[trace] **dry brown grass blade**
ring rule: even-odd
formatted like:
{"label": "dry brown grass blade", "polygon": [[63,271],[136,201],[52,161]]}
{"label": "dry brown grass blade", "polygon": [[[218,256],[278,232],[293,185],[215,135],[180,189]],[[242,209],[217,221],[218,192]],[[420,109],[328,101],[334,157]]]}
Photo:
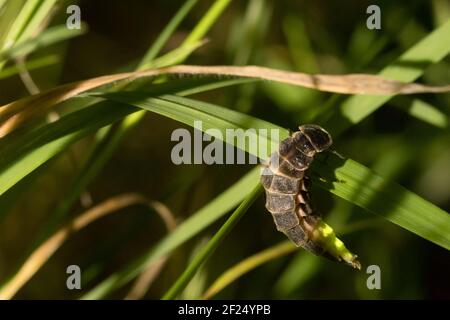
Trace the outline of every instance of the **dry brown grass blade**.
{"label": "dry brown grass blade", "polygon": [[166,74],[175,74],[200,76],[205,75],[245,77],[279,82],[313,89],[328,92],[347,94],[364,94],[381,95],[450,92],[450,85],[440,86],[430,86],[414,83],[405,83],[384,78],[376,75],[362,74],[335,75],[298,73],[273,69],[257,66],[204,66],[178,65],[165,68],[103,76],[60,86],[46,92],[18,100],[0,108],[0,123],[3,122],[0,127],[0,137],[10,132],[20,123],[38,113],[43,112],[53,106],[79,94],[106,84],[126,79],[131,80],[137,78],[155,76]]}
{"label": "dry brown grass blade", "polygon": [[[96,220],[106,215],[129,206],[138,204],[145,205],[155,208],[155,203],[138,194],[131,193],[129,194],[124,194],[113,197],[97,205],[86,211],[55,233],[32,253],[12,279],[0,289],[0,300],[11,299],[17,292],[45,263],[64,242],[72,235]],[[175,223],[171,214],[160,210],[158,212],[168,227],[175,228]]]}
{"label": "dry brown grass blade", "polygon": [[125,297],[125,300],[137,300],[142,298],[146,294],[150,287],[153,282],[162,270],[168,260],[168,256],[163,256],[158,259],[151,264],[147,269],[142,272],[136,280],[132,287]]}
{"label": "dry brown grass blade", "polygon": [[[125,297],[126,300],[136,300],[142,298],[146,293],[164,266],[168,259],[168,256],[162,256],[151,264],[147,269],[142,272],[136,280],[132,287]],[[155,201],[149,203],[155,211],[161,216],[165,223],[167,231],[170,233],[176,228],[176,221],[172,213],[169,208],[162,203]]]}
{"label": "dry brown grass blade", "polygon": [[57,104],[67,100],[79,94],[103,85],[125,79],[130,76],[130,73],[108,76],[104,76],[64,85],[55,88],[42,93],[17,100],[2,107],[0,107],[0,123],[3,122],[0,126],[0,137],[5,135],[10,132],[26,119],[30,118],[34,115],[44,112]]}

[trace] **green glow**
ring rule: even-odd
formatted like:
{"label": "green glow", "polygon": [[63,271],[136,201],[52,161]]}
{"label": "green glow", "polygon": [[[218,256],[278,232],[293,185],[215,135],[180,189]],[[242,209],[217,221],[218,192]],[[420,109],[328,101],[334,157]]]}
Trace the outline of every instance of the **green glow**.
{"label": "green glow", "polygon": [[342,241],[338,238],[337,238],[333,229],[323,221],[320,221],[318,226],[313,234],[314,240],[320,243],[324,247],[326,251],[338,260],[342,260],[356,269],[360,269],[361,267],[360,263],[356,260],[357,256],[348,250]]}

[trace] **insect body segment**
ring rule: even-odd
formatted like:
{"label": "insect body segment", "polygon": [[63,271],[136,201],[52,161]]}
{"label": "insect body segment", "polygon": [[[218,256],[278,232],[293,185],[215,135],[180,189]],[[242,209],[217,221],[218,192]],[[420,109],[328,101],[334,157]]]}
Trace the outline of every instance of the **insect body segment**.
{"label": "insect body segment", "polygon": [[[272,214],[277,230],[282,232],[295,244],[317,255],[324,256],[335,261],[343,261],[357,268],[360,264],[356,260],[356,256],[350,253],[334,235],[334,233],[311,208],[309,192],[309,180],[305,174],[312,162],[315,154],[329,148],[332,143],[332,139],[328,132],[316,125],[304,125],[299,127],[299,130],[280,143],[279,150],[271,155],[269,162],[265,164],[261,178],[261,182],[266,192],[266,208]],[[339,248],[334,246],[338,244]]]}

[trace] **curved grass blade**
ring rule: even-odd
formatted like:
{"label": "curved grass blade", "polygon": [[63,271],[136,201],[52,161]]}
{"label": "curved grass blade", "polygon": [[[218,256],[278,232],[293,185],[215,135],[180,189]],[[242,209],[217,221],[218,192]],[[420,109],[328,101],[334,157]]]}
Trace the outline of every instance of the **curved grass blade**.
{"label": "curved grass blade", "polygon": [[[51,230],[53,225],[57,224],[58,220],[62,217],[89,182],[93,178],[110,156],[123,137],[139,120],[142,116],[142,112],[128,116],[126,119],[113,134],[107,135],[109,139],[101,144],[100,148],[94,150],[92,157],[92,161],[88,161],[82,173],[74,182],[73,192],[69,193],[63,200],[56,210],[55,216],[47,230]],[[225,9],[227,5],[222,0],[218,0],[210,9],[207,14],[207,19],[201,20],[194,30],[195,36],[190,35],[183,44],[186,48],[184,51],[174,54],[169,53],[171,57],[181,61],[187,57],[195,46],[197,41],[206,34],[214,22],[219,16],[221,11]],[[196,0],[189,0],[182,6],[164,29],[141,62],[138,68],[142,69],[155,58],[164,44],[176,28],[187,14],[198,1]],[[239,79],[234,79],[227,81],[208,80],[208,81],[196,79],[184,84],[184,89],[189,90],[179,93],[186,95],[230,85],[238,84],[246,81],[239,81]],[[24,173],[31,172],[56,154],[48,150],[48,146],[42,147],[47,150],[42,153],[44,157],[40,159],[35,159],[35,165],[23,171]],[[61,151],[68,147],[71,143],[81,137],[81,135],[74,139],[65,140],[54,152]],[[184,82],[176,81],[176,85],[169,84],[166,88],[168,92],[174,93],[174,87]],[[18,181],[10,181],[12,186]],[[19,182],[21,177],[17,176]]]}
{"label": "curved grass blade", "polygon": [[157,259],[169,253],[193,237],[216,221],[237,205],[256,187],[259,182],[260,169],[256,168],[248,173],[233,185],[203,207],[178,226],[171,234],[165,237],[138,259],[129,264],[124,268],[115,273],[102,282],[81,298],[83,299],[97,299],[103,297],[113,290],[120,287],[135,277]]}
{"label": "curved grass blade", "polygon": [[[154,61],[154,59],[170,36],[183,19],[199,0],[188,0],[178,11],[159,36],[140,63],[138,69],[143,69],[150,66],[157,67],[163,67],[172,63],[181,62],[186,58],[201,44],[200,40],[207,32],[220,15],[220,14],[227,6],[229,1],[218,0],[212,6],[204,18],[199,23],[185,41],[180,48],[174,50]],[[67,212],[74,201],[103,166],[127,132],[131,130],[139,121],[145,112],[140,111],[127,116],[114,130],[109,130],[104,139],[101,139],[97,147],[93,150],[92,155],[75,181],[72,190],[56,209],[55,216],[48,229],[50,230],[57,222]],[[221,81],[207,81],[211,84],[206,87],[204,81],[191,80],[188,91],[178,93],[180,94],[191,94],[205,90],[211,90],[219,87],[241,83],[235,79],[220,84]],[[194,84],[199,82],[199,86]]]}
{"label": "curved grass blade", "polygon": [[[115,129],[109,128],[107,133],[100,139],[91,154],[71,188],[72,192],[62,200],[55,213],[54,224],[68,211],[75,200],[87,186],[108,160],[127,133],[139,123],[145,113],[141,111],[127,116]],[[158,66],[163,67],[186,58],[201,44],[200,40],[210,28],[211,24],[207,25],[200,24],[193,30],[197,30],[195,37],[190,37],[178,48],[155,60],[164,45],[182,21],[199,0],[189,0],[184,3],[162,31],[139,64],[137,69],[140,70],[153,66]],[[186,94],[192,94],[204,90],[211,90],[215,87],[206,87],[203,81],[189,81],[185,89],[193,91],[183,93]],[[214,81],[210,83],[219,87],[230,85],[238,83],[224,83],[223,85],[219,82]],[[173,94],[173,86],[169,85],[170,90]],[[52,229],[50,224],[48,229]]]}
{"label": "curved grass blade", "polygon": [[[70,191],[59,203],[49,224],[42,233],[42,238],[53,229],[66,214],[70,208],[83,191],[110,158],[112,154],[128,132],[137,125],[144,115],[143,110],[129,115],[116,126],[107,128],[107,132],[96,141],[96,144],[88,158],[87,162],[82,167],[79,174],[69,189]],[[141,70],[150,66],[155,62],[154,59],[175,30],[197,2],[199,0],[189,0],[184,3],[162,31],[139,64],[137,69]],[[170,59],[176,59],[181,55],[187,57],[191,52],[197,48],[198,44],[194,41],[193,44],[185,47],[183,52],[177,52],[176,49],[161,57],[157,65],[162,66],[171,61]],[[188,87],[200,90],[202,86],[198,87],[192,80]],[[115,88],[116,91],[121,88]],[[38,236],[37,243],[40,240]]]}
{"label": "curved grass blade", "polygon": [[[327,182],[313,177],[313,181],[322,187],[347,200],[371,212],[378,214],[412,232],[445,248],[450,250],[450,216],[446,212],[393,182],[389,182],[374,173],[369,169],[351,160],[344,160],[333,154],[320,157],[312,166],[313,172],[319,173]],[[224,121],[221,117],[232,118],[244,128],[250,123],[257,126],[257,119],[231,110],[202,102],[198,103],[194,100],[178,97],[165,96],[164,99],[148,98],[137,93],[112,93],[102,95],[117,101],[132,104],[150,111],[156,112],[191,125],[194,120],[203,120],[211,125],[215,121],[215,127],[222,130],[235,127],[236,123],[231,122],[224,126]],[[102,297],[111,290],[125,283],[142,270],[147,263],[152,262],[156,255],[151,250],[145,256],[107,279],[84,297],[90,299]],[[245,194],[260,182],[256,174],[260,172],[256,167],[253,171],[253,181],[247,182],[246,190],[239,185],[235,185],[232,189]],[[195,229],[186,231],[188,239],[210,224],[199,220],[199,222]],[[287,137],[288,131],[280,128],[280,139]],[[165,248],[162,254],[166,253],[182,243],[177,241],[176,246]],[[178,105],[173,101],[183,102],[184,105]],[[396,194],[402,196],[404,200],[396,198]],[[242,196],[238,196],[238,201],[242,200]],[[222,214],[222,208],[216,208]],[[266,143],[271,144],[276,142],[269,141]],[[217,118],[211,113],[217,113]],[[424,219],[428,220],[422,225]],[[204,110],[203,114],[198,110]],[[265,123],[259,126],[264,127]],[[193,104],[197,104],[194,109]],[[221,113],[217,112],[221,108]],[[214,209],[214,200],[212,204]]]}
{"label": "curved grass blade", "polygon": [[[74,142],[102,127],[113,123],[138,110],[129,106],[102,102],[102,103],[71,113],[57,121],[25,133],[21,138],[11,137],[6,137],[0,141],[0,151],[3,156],[0,160],[0,196],[8,190],[28,174],[65,149]],[[158,96],[162,94],[182,92],[190,94],[241,83],[240,79],[228,80],[197,79],[196,81],[181,80],[152,86],[152,89],[145,94]]]}
{"label": "curved grass blade", "polygon": [[128,193],[114,196],[90,208],[62,227],[37,248],[27,259],[23,264],[18,272],[0,287],[0,300],[11,299],[39,270],[65,242],[75,233],[86,227],[93,222],[107,215],[124,208],[136,205],[141,205],[146,207],[157,214],[165,225],[169,233],[175,228],[176,222],[170,210],[164,204],[148,199],[140,194]]}
{"label": "curved grass blade", "polygon": [[[203,66],[177,65],[160,69],[154,69],[103,76],[73,83],[67,84],[39,94],[24,98],[0,107],[0,122],[4,122],[0,125],[0,136],[4,136],[12,131],[26,120],[35,115],[47,111],[55,105],[88,91],[114,82],[146,77],[155,77],[160,75],[181,74],[213,76],[228,76],[269,80],[322,91],[350,94],[368,94],[377,95],[377,101],[384,103],[387,95],[402,94],[425,93],[442,93],[450,91],[450,85],[436,86],[431,86],[414,83],[406,83],[386,78],[384,73],[380,76],[365,74],[332,75],[320,74],[316,75],[272,69],[258,66]],[[372,106],[364,110],[365,104],[357,108],[363,108],[365,116],[374,110]]]}
{"label": "curved grass blade", "polygon": [[[320,185],[341,197],[373,213],[377,213],[408,230],[447,249],[450,249],[450,215],[441,209],[397,184],[383,178],[362,165],[350,159],[343,160],[334,154],[328,153],[325,158],[322,154],[318,158],[323,160],[313,164],[313,172],[317,171],[317,175],[325,178],[328,183],[312,178]],[[228,128],[268,128],[268,123],[226,108],[222,108],[211,104],[180,97],[146,98],[138,93],[115,93],[102,95],[118,102],[130,104],[171,118],[189,125],[193,126],[196,119],[204,121],[204,130],[211,128],[217,128],[223,132]],[[249,153],[255,151],[247,145],[242,146],[236,145]],[[280,139],[287,137],[287,131],[280,128]],[[265,160],[264,155],[253,152],[253,155],[261,157]],[[271,140],[266,143],[272,145],[280,142]],[[261,135],[260,140],[269,137]],[[274,124],[269,128],[277,128]]]}

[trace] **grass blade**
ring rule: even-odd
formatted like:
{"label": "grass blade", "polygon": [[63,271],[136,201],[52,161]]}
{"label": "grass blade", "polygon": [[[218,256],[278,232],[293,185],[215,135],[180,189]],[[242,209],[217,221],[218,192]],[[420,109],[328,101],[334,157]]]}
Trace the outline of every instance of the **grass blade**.
{"label": "grass blade", "polygon": [[226,190],[217,197],[191,216],[176,228],[174,232],[162,239],[158,244],[137,260],[112,275],[81,298],[84,299],[97,299],[103,297],[113,290],[123,285],[132,279],[157,259],[169,253],[193,237],[227,213],[230,210],[242,202],[257,185],[259,180],[259,169],[255,168]]}
{"label": "grass blade", "polygon": [[[57,64],[60,60],[58,56],[54,55],[50,55],[40,58],[32,59],[25,62],[25,66],[28,71],[30,71],[41,68]],[[14,66],[7,67],[0,71],[0,80],[3,79],[13,76],[19,73],[20,72],[17,66],[13,65]]]}
{"label": "grass blade", "polygon": [[450,214],[401,186],[378,175],[362,165],[350,159],[344,160],[335,155],[329,155],[325,162],[316,161],[313,166],[315,172],[320,173],[329,183],[323,182],[313,176],[313,180],[319,185],[340,197],[373,213],[380,215],[391,222],[445,248],[450,251]]}
{"label": "grass blade", "polygon": [[209,299],[215,295],[237,279],[248,272],[265,263],[272,260],[298,250],[290,241],[284,241],[272,247],[271,247],[251,256],[243,260],[219,276],[215,282],[207,289],[202,298],[205,299]]}
{"label": "grass blade", "polygon": [[405,112],[411,116],[416,118],[427,123],[436,127],[444,129],[448,126],[449,122],[448,116],[442,112],[434,106],[422,100],[418,99],[401,99],[400,97],[393,100],[392,103],[394,106]]}
{"label": "grass blade", "polygon": [[[54,215],[46,229],[42,234],[41,238],[44,238],[58,223],[66,214],[76,200],[107,162],[128,132],[137,125],[144,115],[142,111],[138,111],[129,115],[118,124],[115,128],[109,127],[106,133],[97,140],[96,144],[88,158],[87,162],[82,167],[79,174],[71,186],[70,191],[60,202],[55,211]],[[155,62],[154,59],[159,53],[163,46],[178,26],[198,1],[199,0],[189,0],[182,6],[166,26],[140,62],[137,69],[140,70],[147,68]],[[162,57],[156,64],[160,66],[165,66],[165,63],[170,63],[172,59],[176,59],[181,55],[188,56],[191,52],[197,48],[198,44],[194,43],[192,46],[188,46],[182,52],[172,51]],[[188,87],[194,87],[192,82]]]}
{"label": "grass blade", "polygon": [[[312,167],[313,182],[335,194],[373,213],[381,215],[388,220],[422,237],[450,250],[450,216],[446,212],[395,183],[387,181],[367,168],[351,160],[344,160],[333,154],[319,157]],[[191,124],[195,118],[208,122],[216,121],[215,128],[224,128],[223,119],[218,116],[215,120],[211,113],[212,104],[199,103],[194,111],[181,106],[177,106],[173,99],[169,105],[166,100],[150,98],[146,99],[137,93],[115,93],[106,95],[110,98],[123,103],[127,102],[150,111],[154,111],[159,108],[157,112],[176,119],[184,118],[184,123]],[[84,297],[90,299],[102,297],[110,291],[125,283],[161,254],[165,254],[184,242],[178,242],[174,245],[167,247],[164,240],[154,249],[150,250],[147,255],[107,279]],[[253,180],[248,180],[245,187],[238,184],[234,186],[229,190],[244,193],[254,189],[259,183],[258,175],[259,169],[255,168],[249,175],[253,175]],[[203,222],[198,221],[195,230],[176,230],[173,234],[185,233],[185,240],[193,236],[209,225],[210,220]],[[235,122],[240,117],[240,123],[244,129],[248,123],[255,125],[255,119],[231,110],[223,108],[222,112],[236,115]],[[179,102],[183,101],[185,105],[193,105],[195,100],[178,97],[174,98]],[[287,130],[281,129],[280,139],[287,137]],[[325,178],[326,183],[316,177],[319,175]],[[236,124],[229,123],[227,127],[233,128]],[[197,111],[205,109],[203,116]],[[215,200],[209,204],[214,208]],[[238,196],[238,201],[242,200],[242,196]],[[216,209],[222,214],[222,208]],[[183,112],[191,113],[183,116]],[[159,246],[163,246],[165,250],[161,250]],[[195,111],[196,117],[191,115]]]}
{"label": "grass blade", "polygon": [[68,29],[66,25],[60,25],[48,29],[44,31],[36,37],[29,40],[23,42],[4,51],[0,53],[0,65],[7,60],[10,60],[18,57],[27,55],[36,50],[40,48],[46,47],[55,43],[70,39],[74,37],[82,35],[86,32],[86,26],[79,30],[72,30]]}
{"label": "grass blade", "polygon": [[[381,177],[362,165],[352,160],[343,160],[333,154],[327,154],[327,158],[322,161],[316,161],[313,165],[313,173],[317,171],[317,175],[324,177],[329,182],[323,183],[319,179],[315,179],[317,183],[333,193],[373,213],[380,214],[388,220],[445,248],[450,250],[450,215],[434,205],[400,186]],[[154,98],[145,98],[136,93],[119,93],[104,95],[117,102],[126,103],[155,112],[192,126],[195,120],[204,120],[204,129],[215,128],[224,131],[228,128],[267,128],[267,122],[258,123],[258,119],[224,108],[190,99],[178,97],[174,98],[164,97],[162,101]],[[267,139],[266,144],[272,146],[277,144],[278,140],[271,141],[267,136],[261,136],[260,139]],[[287,131],[281,128],[280,139],[287,137]],[[250,147],[236,145],[248,152],[255,152]],[[264,154],[252,153],[260,157],[264,160]],[[277,128],[271,124],[270,128]],[[319,155],[318,159],[324,158]]]}
{"label": "grass blade", "polygon": [[[389,79],[393,79],[404,82],[412,82],[422,75],[426,67],[441,60],[450,53],[450,41],[442,41],[450,32],[450,18],[446,23],[442,25],[412,47],[403,54],[394,62],[382,70],[379,75]],[[328,129],[333,135],[337,135],[353,125],[360,122],[375,111],[385,103],[391,99],[393,95],[380,96],[360,95],[356,95],[348,98],[338,106],[333,106],[318,118],[317,122]]]}
{"label": "grass blade", "polygon": [[185,45],[194,43],[201,39],[217,20],[222,13],[224,9],[228,6],[231,0],[216,0],[208,11],[202,18],[186,39],[183,44]]}
{"label": "grass blade", "polygon": [[183,273],[162,298],[164,300],[168,300],[176,298],[184,289],[199,269],[213,253],[228,234],[243,216],[254,201],[262,191],[261,185],[257,185],[254,189],[245,199],[227,220],[221,228],[215,233],[213,237],[208,243],[195,257]]}
{"label": "grass blade", "polygon": [[[25,1],[19,0],[17,1],[7,1],[6,8],[5,16],[1,18],[4,23],[0,24],[0,52],[1,52],[17,44],[30,39],[48,15],[56,2],[56,0],[29,0]],[[0,71],[5,64],[0,62]]]}
{"label": "grass blade", "polygon": [[[359,93],[381,95],[376,97],[370,96],[368,101],[384,101],[386,94],[440,93],[450,92],[450,85],[438,86],[431,86],[413,83],[405,83],[394,80],[390,80],[383,77],[367,74],[329,75],[323,74],[315,75],[285,71],[256,66],[200,66],[178,65],[160,69],[154,69],[103,76],[64,85],[45,92],[12,102],[0,108],[0,121],[4,122],[0,125],[0,136],[4,136],[14,130],[19,125],[31,117],[48,110],[57,104],[96,88],[119,81],[147,77],[153,77],[170,74],[183,74],[213,76],[228,76],[250,78],[275,81],[292,85],[309,88],[321,91],[351,94]],[[373,111],[373,106],[367,108],[366,115]],[[33,104],[33,108],[28,107]],[[349,122],[341,121],[348,124]]]}
{"label": "grass blade", "polygon": [[[196,4],[199,0],[187,0],[183,5],[178,11],[175,15],[166,26],[155,41],[141,61],[139,65],[138,69],[145,69],[149,67],[149,66],[159,53],[167,41],[182,21]],[[197,41],[193,41],[194,43]]]}
{"label": "grass blade", "polygon": [[[4,155],[0,160],[0,196],[31,172],[59,153],[67,148],[70,144],[100,128],[115,122],[138,110],[125,105],[121,105],[102,102],[102,103],[75,112],[63,117],[57,121],[28,132],[19,139],[5,137],[0,143],[0,152]],[[182,92],[190,94],[241,83],[239,80],[212,80],[199,79],[195,81],[181,80],[169,83],[154,85],[151,91],[146,92],[146,95],[153,95],[157,96],[162,94]],[[80,191],[84,188],[80,185]],[[97,156],[96,160],[102,158]],[[34,152],[32,156],[29,152]],[[86,169],[86,173],[91,171]],[[89,174],[94,175],[94,171]]]}

